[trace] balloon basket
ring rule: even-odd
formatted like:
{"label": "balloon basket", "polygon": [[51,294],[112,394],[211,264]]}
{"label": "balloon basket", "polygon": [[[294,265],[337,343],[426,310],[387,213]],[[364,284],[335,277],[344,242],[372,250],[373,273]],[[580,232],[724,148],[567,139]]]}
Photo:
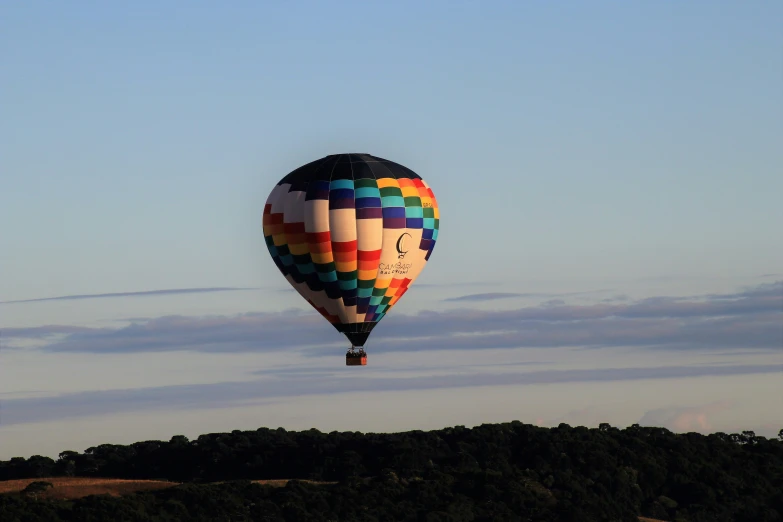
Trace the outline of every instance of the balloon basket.
{"label": "balloon basket", "polygon": [[346,355],[346,366],[362,366],[367,365],[367,356],[354,356]]}

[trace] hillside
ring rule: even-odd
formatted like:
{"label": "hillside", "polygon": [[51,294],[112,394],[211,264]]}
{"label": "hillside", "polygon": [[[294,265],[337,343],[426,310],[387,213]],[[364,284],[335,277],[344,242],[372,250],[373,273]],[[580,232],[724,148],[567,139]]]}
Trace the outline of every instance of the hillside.
{"label": "hillside", "polygon": [[[0,502],[0,520],[141,520],[408,521],[442,522],[523,520],[638,521],[640,516],[662,520],[713,521],[783,521],[783,441],[756,436],[751,431],[740,434],[674,434],[664,429],[633,426],[622,430],[605,425],[595,429],[563,425],[550,429],[514,422],[510,423],[391,434],[323,433],[316,430],[289,432],[280,428],[203,435],[192,441],[177,435],[169,441],[145,441],[127,445],[101,445],[82,452],[64,451],[57,460],[37,456],[0,462]],[[19,493],[33,479],[50,481],[55,487],[29,493]]]}
{"label": "hillside", "polygon": [[[26,493],[28,486],[39,481],[51,485],[42,487],[34,498],[71,500],[82,498],[92,495],[107,495],[115,497],[146,491],[160,490],[181,485],[181,483],[168,481],[138,480],[92,477],[43,477],[0,481],[0,494],[13,493]],[[250,481],[254,483],[276,487],[285,487],[290,479],[278,479],[276,480],[262,480]],[[315,484],[334,484],[334,482],[303,481]]]}
{"label": "hillside", "polygon": [[77,499],[92,495],[101,495],[120,496],[142,491],[157,490],[177,486],[177,482],[146,480],[136,480],[90,477],[41,477],[43,478],[9,480],[0,482],[0,494],[13,493],[20,493],[31,484],[35,482],[47,482],[52,486],[41,490],[35,498],[58,499]]}

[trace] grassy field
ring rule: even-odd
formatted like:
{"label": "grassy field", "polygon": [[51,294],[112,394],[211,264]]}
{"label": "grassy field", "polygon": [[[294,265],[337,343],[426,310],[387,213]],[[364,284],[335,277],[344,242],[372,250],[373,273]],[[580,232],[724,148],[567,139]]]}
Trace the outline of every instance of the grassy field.
{"label": "grassy field", "polygon": [[133,480],[98,478],[70,477],[53,477],[55,478],[24,479],[5,481],[0,481],[0,494],[17,492],[21,491],[30,483],[36,481],[44,481],[52,483],[54,487],[39,494],[39,498],[73,499],[91,495],[107,494],[113,496],[118,496],[140,491],[161,489],[176,486],[176,482],[146,480]]}
{"label": "grassy field", "polygon": [[[74,499],[92,495],[107,494],[113,496],[119,496],[142,491],[155,490],[178,486],[177,482],[146,480],[134,480],[103,478],[66,477],[56,477],[54,478],[27,479],[0,481],[0,494],[20,492],[32,482],[37,481],[44,481],[52,483],[53,487],[39,494],[39,498],[65,499]],[[284,487],[291,479],[275,479],[273,480],[256,480],[251,482],[277,487]],[[655,519],[639,517],[640,522],[666,522]],[[335,482],[302,481],[317,484],[335,484]]]}
{"label": "grassy field", "polygon": [[[24,479],[5,481],[0,481],[0,494],[20,492],[32,482],[37,481],[43,481],[52,483],[53,487],[39,494],[39,498],[72,499],[93,495],[107,494],[113,496],[119,496],[140,491],[155,490],[178,486],[178,482],[147,480],[134,480],[103,478],[66,477],[56,477],[52,478]],[[251,482],[277,487],[284,487],[290,479],[277,479],[275,480],[256,480]],[[333,484],[333,482],[302,481],[317,484]]]}

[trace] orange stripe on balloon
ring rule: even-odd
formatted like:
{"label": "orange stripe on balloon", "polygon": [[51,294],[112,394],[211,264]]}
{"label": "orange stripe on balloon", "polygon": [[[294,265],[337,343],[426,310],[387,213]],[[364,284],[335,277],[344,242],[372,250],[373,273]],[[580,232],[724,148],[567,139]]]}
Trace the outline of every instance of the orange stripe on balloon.
{"label": "orange stripe on balloon", "polygon": [[358,259],[358,270],[363,271],[368,271],[377,270],[380,262],[379,260],[367,260],[369,261]]}
{"label": "orange stripe on balloon", "polygon": [[334,251],[334,258],[336,262],[357,262],[357,251]]}
{"label": "orange stripe on balloon", "polygon": [[330,253],[332,252],[331,243],[325,242],[327,243],[319,243],[315,244],[311,243],[307,243],[312,253],[315,254]]}

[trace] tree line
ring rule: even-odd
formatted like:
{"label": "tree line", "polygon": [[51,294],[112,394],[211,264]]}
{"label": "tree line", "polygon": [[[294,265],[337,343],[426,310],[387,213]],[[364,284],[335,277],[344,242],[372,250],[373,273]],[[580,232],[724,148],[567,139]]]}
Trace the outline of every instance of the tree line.
{"label": "tree line", "polygon": [[[289,431],[282,428],[207,434],[192,440],[180,435],[165,441],[144,441],[126,445],[104,444],[83,451],[63,451],[57,460],[41,456],[0,461],[0,480],[68,476],[171,480],[186,484],[169,489],[114,498],[96,496],[72,501],[43,500],[26,495],[0,495],[0,520],[162,520],[379,521],[451,522],[560,520],[635,521],[639,515],[667,520],[783,522],[783,429],[777,440],[752,433],[676,434],[662,428],[634,426],[621,429],[604,424],[592,429],[566,425],[544,428],[516,422],[388,434],[351,432]],[[251,483],[250,479],[296,479],[281,489]],[[310,484],[303,480],[337,483],[329,485]]]}

